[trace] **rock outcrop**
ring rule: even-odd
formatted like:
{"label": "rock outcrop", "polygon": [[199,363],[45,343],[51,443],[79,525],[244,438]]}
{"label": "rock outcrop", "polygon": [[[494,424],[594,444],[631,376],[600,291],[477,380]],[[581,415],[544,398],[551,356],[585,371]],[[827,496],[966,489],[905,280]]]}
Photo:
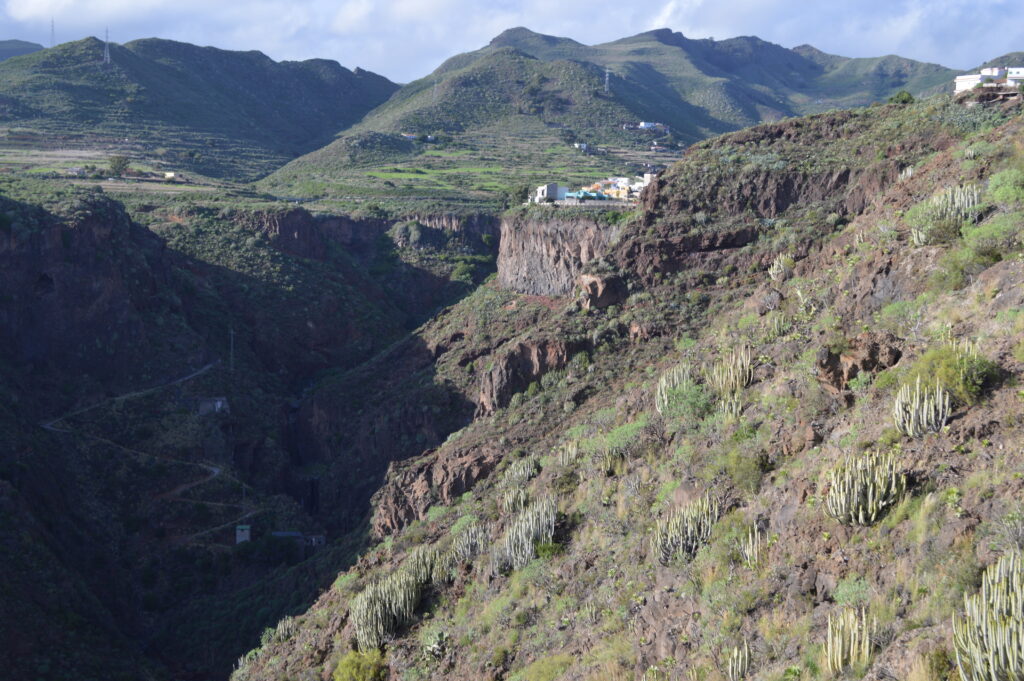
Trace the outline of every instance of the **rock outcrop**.
{"label": "rock outcrop", "polygon": [[477,416],[492,414],[496,410],[507,405],[513,394],[526,390],[531,383],[538,380],[549,371],[560,369],[567,365],[573,354],[582,348],[572,343],[559,339],[552,340],[530,340],[518,342],[495,359],[492,367],[482,376],[477,401]]}
{"label": "rock outcrop", "polygon": [[564,219],[553,211],[545,217],[518,216],[504,219],[501,224],[501,239],[498,258],[498,283],[504,288],[531,295],[562,296],[572,292],[578,275],[586,264],[606,254],[610,246],[618,239],[621,229],[618,225],[603,224],[596,219],[579,217]]}

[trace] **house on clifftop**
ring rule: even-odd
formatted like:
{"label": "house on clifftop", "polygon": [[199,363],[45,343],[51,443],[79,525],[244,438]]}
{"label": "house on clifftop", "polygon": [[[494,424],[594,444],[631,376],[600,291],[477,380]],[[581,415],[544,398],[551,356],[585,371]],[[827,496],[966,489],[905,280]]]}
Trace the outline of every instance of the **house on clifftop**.
{"label": "house on clifftop", "polygon": [[1024,67],[993,67],[981,69],[979,73],[962,75],[955,78],[955,93],[965,92],[979,86],[983,87],[1004,88],[1016,88],[1024,84]]}

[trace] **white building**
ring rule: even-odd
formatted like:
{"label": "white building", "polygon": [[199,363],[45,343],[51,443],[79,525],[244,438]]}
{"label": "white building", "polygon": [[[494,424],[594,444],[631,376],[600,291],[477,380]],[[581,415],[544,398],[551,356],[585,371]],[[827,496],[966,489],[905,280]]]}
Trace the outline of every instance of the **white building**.
{"label": "white building", "polygon": [[543,203],[564,200],[569,192],[569,187],[560,185],[556,183],[548,183],[537,188],[533,200],[534,203]]}
{"label": "white building", "polygon": [[1015,88],[1024,83],[1024,68],[1018,67],[992,67],[981,69],[979,73],[962,75],[955,78],[955,94],[970,90],[980,85],[984,87],[1006,87]]}
{"label": "white building", "polygon": [[251,541],[251,525],[236,525],[236,545],[239,544]]}

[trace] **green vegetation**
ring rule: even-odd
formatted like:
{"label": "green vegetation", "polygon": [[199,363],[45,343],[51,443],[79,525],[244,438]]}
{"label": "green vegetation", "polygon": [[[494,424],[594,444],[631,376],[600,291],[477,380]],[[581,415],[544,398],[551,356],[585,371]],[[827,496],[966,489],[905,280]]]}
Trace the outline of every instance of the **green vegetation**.
{"label": "green vegetation", "polygon": [[276,63],[257,52],[232,52],[153,38],[110,46],[112,64],[102,65],[104,43],[94,37],[0,61],[0,78],[5,84],[5,125],[41,134],[40,142],[53,133],[61,134],[64,146],[123,148],[134,157],[144,155],[172,170],[189,169],[211,176],[249,178],[267,173],[295,156],[315,149],[389,97],[398,87],[381,76],[358,70],[353,72],[325,60]]}
{"label": "green vegetation", "polygon": [[333,681],[383,681],[387,679],[388,671],[382,653],[377,649],[364,653],[356,651],[351,651],[340,660],[332,675]]}

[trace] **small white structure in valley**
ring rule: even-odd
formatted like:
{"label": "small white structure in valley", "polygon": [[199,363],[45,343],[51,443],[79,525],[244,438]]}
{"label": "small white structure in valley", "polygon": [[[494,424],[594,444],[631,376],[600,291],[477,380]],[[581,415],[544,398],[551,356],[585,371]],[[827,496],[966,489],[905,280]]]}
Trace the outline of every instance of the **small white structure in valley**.
{"label": "small white structure in valley", "polygon": [[533,199],[533,203],[543,203],[564,200],[569,191],[569,187],[561,185],[557,183],[548,183],[537,188]]}
{"label": "small white structure in valley", "polygon": [[979,86],[986,87],[1003,87],[1016,88],[1024,83],[1024,67],[992,67],[981,69],[979,73],[962,75],[955,78],[955,93],[967,91]]}
{"label": "small white structure in valley", "polygon": [[239,544],[251,541],[251,525],[237,525],[235,536],[236,545]]}

